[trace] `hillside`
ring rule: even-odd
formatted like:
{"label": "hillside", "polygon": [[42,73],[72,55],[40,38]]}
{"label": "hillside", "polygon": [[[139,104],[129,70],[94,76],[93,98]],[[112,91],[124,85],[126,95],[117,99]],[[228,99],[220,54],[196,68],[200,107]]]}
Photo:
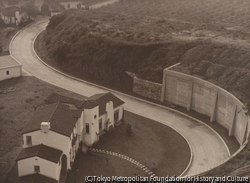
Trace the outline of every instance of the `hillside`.
{"label": "hillside", "polygon": [[131,92],[132,86],[132,78],[126,74],[126,71],[136,73],[138,77],[161,83],[163,69],[176,63],[181,62],[181,66],[180,71],[195,75],[203,78],[221,86],[234,94],[248,105],[250,97],[248,93],[250,76],[249,71],[250,65],[248,60],[250,47],[248,43],[250,39],[249,24],[247,20],[250,16],[249,12],[250,6],[250,2],[245,0],[231,2],[228,1],[216,0],[217,2],[192,0],[187,2],[168,0],[148,0],[144,1],[136,0],[120,0],[120,2],[93,10],[88,11],[80,10],[73,10],[67,11],[59,15],[52,17],[46,31],[39,37],[39,41],[43,43],[46,50],[50,58],[55,59],[58,67],[66,72],[78,77]]}
{"label": "hillside", "polygon": [[[135,73],[142,78],[161,83],[163,69],[178,62],[182,64],[176,69],[182,72],[197,76],[221,86],[235,95],[250,108],[250,97],[249,93],[250,85],[249,63],[250,39],[250,0],[233,1],[229,0],[190,0],[186,1],[180,0],[120,0],[120,2],[91,11],[71,10],[52,18],[46,30],[38,37],[37,46],[40,56],[58,68],[68,73],[78,77],[96,82],[103,85],[114,87],[131,92],[132,86],[132,80],[124,71],[129,71]],[[240,155],[226,164],[209,173],[209,175],[239,175],[249,176],[249,152],[246,148]]]}

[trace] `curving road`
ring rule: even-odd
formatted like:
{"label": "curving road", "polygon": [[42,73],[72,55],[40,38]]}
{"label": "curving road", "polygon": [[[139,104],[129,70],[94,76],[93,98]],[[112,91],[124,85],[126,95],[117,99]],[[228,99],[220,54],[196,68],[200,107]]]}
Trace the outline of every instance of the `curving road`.
{"label": "curving road", "polygon": [[[198,174],[219,165],[229,157],[229,151],[222,139],[212,130],[204,124],[186,117],[180,114],[154,104],[127,96],[117,92],[116,95],[120,98],[125,101],[125,109],[134,113],[154,120],[171,127],[181,134],[188,142],[192,149],[193,157],[192,162],[189,168],[184,174],[189,176]],[[48,18],[46,19],[41,19],[22,30],[12,41],[10,48],[11,55],[23,65],[23,69],[37,78],[54,85],[85,96],[90,96],[99,92],[107,92],[107,90],[73,79],[61,74],[44,65],[35,54],[33,50],[33,42],[37,34],[44,30],[48,22]]]}

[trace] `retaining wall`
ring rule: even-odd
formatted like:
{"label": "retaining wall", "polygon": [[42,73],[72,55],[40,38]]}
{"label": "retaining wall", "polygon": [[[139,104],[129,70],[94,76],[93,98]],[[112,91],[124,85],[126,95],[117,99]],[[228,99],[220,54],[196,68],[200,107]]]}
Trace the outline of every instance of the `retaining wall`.
{"label": "retaining wall", "polygon": [[244,143],[247,138],[249,131],[249,120],[248,115],[245,114],[244,105],[235,96],[223,89],[211,83],[196,77],[185,74],[167,69],[165,69],[163,75],[162,92],[161,97],[161,101],[167,101],[187,108],[187,110],[193,110],[203,114],[209,116],[211,122],[217,122],[227,129],[229,132],[229,136],[234,136],[241,145]]}
{"label": "retaining wall", "polygon": [[156,83],[146,80],[140,79],[136,77],[133,77],[133,92],[142,96],[153,99],[158,101],[162,101],[161,100],[162,84]]}

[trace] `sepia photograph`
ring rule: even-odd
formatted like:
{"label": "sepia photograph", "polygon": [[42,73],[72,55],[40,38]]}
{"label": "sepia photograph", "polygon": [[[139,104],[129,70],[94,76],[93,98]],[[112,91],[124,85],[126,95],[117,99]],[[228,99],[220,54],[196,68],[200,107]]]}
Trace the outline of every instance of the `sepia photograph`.
{"label": "sepia photograph", "polygon": [[0,0],[0,183],[138,183],[192,182],[223,183],[250,183],[250,178],[249,110],[250,104],[250,0]]}

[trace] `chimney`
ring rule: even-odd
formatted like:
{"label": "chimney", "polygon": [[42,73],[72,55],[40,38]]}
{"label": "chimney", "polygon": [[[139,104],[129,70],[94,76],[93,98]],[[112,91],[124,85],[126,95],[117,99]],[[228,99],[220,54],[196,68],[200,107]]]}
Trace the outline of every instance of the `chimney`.
{"label": "chimney", "polygon": [[114,102],[110,101],[106,103],[106,106],[107,118],[109,118],[110,121],[113,125],[114,117],[114,112],[113,103]]}
{"label": "chimney", "polygon": [[50,122],[42,122],[41,125],[41,131],[44,133],[48,133],[50,128]]}

